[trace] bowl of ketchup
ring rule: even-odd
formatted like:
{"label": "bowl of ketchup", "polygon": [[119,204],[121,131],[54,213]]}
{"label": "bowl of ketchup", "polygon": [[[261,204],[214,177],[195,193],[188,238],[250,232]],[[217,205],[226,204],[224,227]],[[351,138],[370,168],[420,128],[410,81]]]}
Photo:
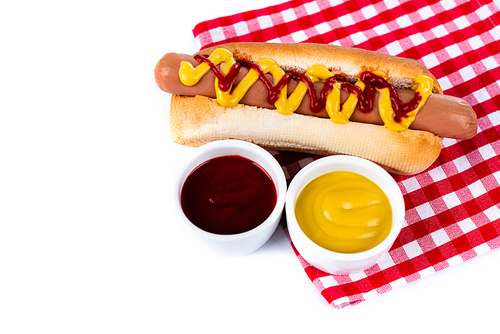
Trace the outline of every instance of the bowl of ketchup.
{"label": "bowl of ketchup", "polygon": [[274,157],[266,150],[252,143],[236,140],[222,140],[206,144],[195,150],[181,165],[174,182],[174,208],[182,222],[191,233],[210,250],[218,254],[228,256],[243,256],[253,252],[266,243],[276,230],[283,212],[287,185],[283,170]]}
{"label": "bowl of ketchup", "polygon": [[399,187],[391,175],[373,162],[357,157],[339,155],[321,158],[309,164],[298,173],[289,185],[285,209],[289,234],[296,249],[309,264],[325,272],[332,274],[349,274],[362,271],[371,267],[390,249],[400,232],[404,221],[405,209],[403,196]]}

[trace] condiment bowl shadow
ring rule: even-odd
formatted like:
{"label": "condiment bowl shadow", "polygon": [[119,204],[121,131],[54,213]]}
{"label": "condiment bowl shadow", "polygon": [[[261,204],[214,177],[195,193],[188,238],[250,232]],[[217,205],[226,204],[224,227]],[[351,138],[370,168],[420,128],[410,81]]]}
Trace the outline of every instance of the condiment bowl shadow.
{"label": "condiment bowl shadow", "polygon": [[[187,229],[193,237],[197,239],[208,251],[217,255],[228,257],[236,257],[248,255],[258,249],[268,241],[274,233],[280,221],[283,212],[287,188],[286,179],[282,168],[273,156],[266,150],[257,145],[248,142],[237,140],[221,140],[206,144],[195,150],[186,160],[181,163],[173,182],[174,209],[181,222]],[[235,234],[215,234],[199,228],[189,220],[183,210],[180,199],[183,185],[186,179],[196,167],[213,158],[229,155],[238,155],[256,163],[268,173],[275,185],[277,198],[274,209],[265,221],[256,227],[248,231]]]}
{"label": "condiment bowl shadow", "polygon": [[[340,275],[363,271],[373,266],[380,257],[390,249],[400,232],[404,221],[405,209],[403,196],[399,187],[391,175],[379,166],[372,162],[361,158],[349,156],[338,155],[325,157],[317,160],[304,167],[294,178],[289,186],[286,200],[285,209],[288,229],[291,240],[299,253],[309,264],[327,273]],[[356,253],[340,253],[329,250],[320,246],[307,237],[298,224],[295,214],[295,203],[302,189],[313,180],[322,175],[333,171],[350,171],[366,177],[377,184],[388,197],[393,211],[392,227],[388,236],[378,245],[365,251]]]}

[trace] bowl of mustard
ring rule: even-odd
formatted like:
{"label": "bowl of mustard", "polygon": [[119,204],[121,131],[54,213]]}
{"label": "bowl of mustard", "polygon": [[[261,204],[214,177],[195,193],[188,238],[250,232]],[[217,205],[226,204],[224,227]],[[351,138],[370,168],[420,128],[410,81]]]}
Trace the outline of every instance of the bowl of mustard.
{"label": "bowl of mustard", "polygon": [[285,206],[287,225],[291,240],[299,253],[311,265],[330,274],[349,274],[365,270],[372,266],[390,249],[400,232],[404,221],[405,209],[403,196],[399,187],[391,175],[381,167],[370,161],[357,157],[338,155],[321,158],[311,163],[304,168],[294,177],[289,186]]}

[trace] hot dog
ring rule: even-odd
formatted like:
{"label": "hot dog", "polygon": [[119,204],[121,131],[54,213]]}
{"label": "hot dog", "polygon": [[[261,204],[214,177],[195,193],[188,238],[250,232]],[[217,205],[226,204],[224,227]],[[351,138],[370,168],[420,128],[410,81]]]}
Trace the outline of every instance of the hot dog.
{"label": "hot dog", "polygon": [[[359,49],[312,44],[231,43],[200,51],[196,57],[171,53],[164,56],[158,63],[155,69],[156,82],[161,89],[172,94],[170,119],[172,136],[176,142],[187,145],[198,146],[208,141],[227,138],[249,140],[268,148],[285,149],[323,154],[349,154],[361,156],[376,162],[392,172],[403,174],[415,174],[427,168],[439,155],[442,137],[468,139],[475,135],[477,128],[477,120],[474,111],[464,100],[444,95],[437,81],[425,67],[417,61],[384,55]],[[293,94],[308,85],[312,87],[298,99],[298,105],[289,109],[287,104],[283,107],[269,100],[274,85],[279,86],[276,77],[283,74],[259,73],[259,69],[269,66],[263,60],[271,59],[273,64],[279,64],[281,72],[292,75],[287,85],[283,85],[285,101],[292,98]],[[380,100],[387,99],[389,87],[384,94],[380,86],[360,89],[363,84],[360,76],[387,86],[394,86],[395,99],[400,99],[399,105],[393,103],[388,123],[386,112],[384,121],[378,109]],[[228,67],[222,71],[228,72],[232,61],[243,65],[229,84],[230,88],[226,93],[217,86],[224,78],[216,80],[215,73],[218,68]],[[188,72],[202,67],[201,62],[208,68],[196,83],[182,83],[182,67],[189,67]],[[241,99],[224,106],[217,95],[225,94],[231,97],[245,84],[249,87],[243,91]],[[232,60],[222,60],[218,66],[205,59],[215,59],[215,50],[225,50]],[[369,88],[373,90],[372,111],[362,110],[363,97],[369,94]],[[325,104],[336,91],[338,95],[337,101],[332,97],[333,105],[337,102],[337,108],[325,108]],[[353,96],[357,98],[352,112],[337,109],[353,102]],[[252,70],[256,78],[248,85],[245,81]],[[328,88],[326,96],[321,106],[321,92]],[[319,75],[309,73],[319,65]],[[411,89],[416,83],[418,87],[417,94]],[[401,114],[400,109],[406,104],[408,108]],[[304,76],[314,79],[307,84]],[[412,130],[408,130],[401,124],[408,124]],[[424,88],[425,84],[429,92],[427,97]],[[320,104],[311,105],[311,99],[316,102]]]}

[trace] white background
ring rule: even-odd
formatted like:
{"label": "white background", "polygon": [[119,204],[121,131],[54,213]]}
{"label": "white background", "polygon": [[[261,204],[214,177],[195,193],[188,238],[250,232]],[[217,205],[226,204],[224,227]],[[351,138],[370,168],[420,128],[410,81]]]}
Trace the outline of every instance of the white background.
{"label": "white background", "polygon": [[156,88],[152,71],[156,63],[167,52],[192,53],[197,50],[191,31],[197,22],[275,4],[280,0],[154,1],[46,1],[5,1],[0,10],[0,333],[262,333],[317,330],[360,333],[379,332],[479,332],[498,327],[500,251],[494,251],[369,300],[352,308],[337,310],[327,304],[304,273],[281,227],[264,247],[247,257],[229,260],[211,256],[200,250],[171,213],[171,177],[179,161],[194,149],[173,145],[168,130],[169,95]]}

